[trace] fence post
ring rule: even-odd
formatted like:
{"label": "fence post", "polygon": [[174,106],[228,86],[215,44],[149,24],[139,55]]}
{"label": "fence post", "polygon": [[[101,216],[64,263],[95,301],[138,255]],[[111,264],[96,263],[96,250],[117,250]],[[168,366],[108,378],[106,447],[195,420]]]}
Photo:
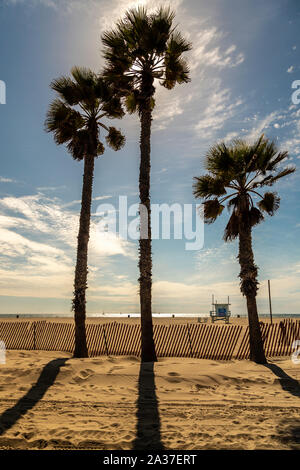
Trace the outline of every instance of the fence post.
{"label": "fence post", "polygon": [[103,329],[104,337],[106,352],[107,356],[109,356],[107,344],[105,330],[105,328],[103,324]]}
{"label": "fence post", "polygon": [[191,354],[191,357],[193,357],[193,353],[191,341],[190,332],[188,323],[187,322],[187,327],[189,342]]}
{"label": "fence post", "polygon": [[36,323],[34,320],[33,325],[33,350],[36,350]]}

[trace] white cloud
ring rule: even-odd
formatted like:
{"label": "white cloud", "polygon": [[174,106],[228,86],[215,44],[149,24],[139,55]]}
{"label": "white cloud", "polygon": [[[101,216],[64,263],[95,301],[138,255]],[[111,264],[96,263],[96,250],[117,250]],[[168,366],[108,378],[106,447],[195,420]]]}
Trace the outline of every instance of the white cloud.
{"label": "white cloud", "polygon": [[9,178],[7,178],[0,176],[0,183],[15,183],[16,181],[16,180]]}
{"label": "white cloud", "polygon": [[224,37],[224,33],[220,31],[215,27],[206,28],[199,31],[199,27],[197,28],[199,32],[188,35],[192,38],[193,45],[193,49],[191,53],[191,70],[194,70],[201,66],[202,67],[212,66],[220,68],[229,67],[235,67],[244,61],[244,54],[236,52],[236,45],[232,45],[223,50],[218,46],[213,43],[220,42]]}
{"label": "white cloud", "polygon": [[196,131],[204,131],[204,138],[210,138],[214,135],[215,131],[221,129],[228,120],[234,116],[243,102],[240,98],[233,99],[229,89],[222,89],[221,86],[220,81],[216,80],[215,85],[211,90],[206,107],[201,114],[201,118],[195,126]]}
{"label": "white cloud", "polygon": [[[175,117],[180,115],[184,112],[182,100],[180,96],[176,95],[176,90],[172,91],[173,96],[169,96],[171,91],[163,89],[160,86],[157,90],[156,95],[157,95],[156,100],[157,103],[153,113],[153,131],[160,130],[167,128],[169,124],[173,121]],[[189,97],[186,98],[185,104],[189,102]]]}
{"label": "white cloud", "polygon": [[[48,198],[40,194],[31,196],[15,197],[11,196],[0,199],[0,208],[2,212],[0,219],[0,257],[1,261],[0,276],[0,295],[44,297],[67,297],[71,295],[72,288],[79,215],[64,208],[60,200],[56,198]],[[132,258],[136,257],[135,249],[133,244],[110,233],[98,233],[96,223],[92,218],[89,248],[89,268],[91,277],[95,278],[101,267],[108,266],[111,258],[116,255]]]}
{"label": "white cloud", "polygon": [[223,141],[229,143],[227,142],[231,142],[231,141],[239,136],[238,132],[232,131],[234,132],[231,132],[227,133],[223,139],[222,139]]}
{"label": "white cloud", "polygon": [[294,70],[294,66],[290,66],[287,70],[287,73],[292,73]]}
{"label": "white cloud", "polygon": [[[83,0],[5,0],[6,5],[26,4],[26,6],[31,7],[42,6],[53,9],[61,14],[62,12],[70,14],[78,12],[82,10],[96,17],[99,15],[99,26],[101,30],[111,27],[116,20],[128,9],[139,6],[149,6],[150,11],[160,6],[162,1],[158,0]],[[172,0],[172,8],[177,8],[184,0]]]}
{"label": "white cloud", "polygon": [[37,191],[45,192],[49,191],[53,192],[51,191],[57,191],[62,189],[66,189],[66,186],[64,185],[60,185],[62,186],[45,186],[37,187]]}
{"label": "white cloud", "polygon": [[257,120],[255,126],[253,126],[251,130],[244,137],[250,141],[257,139],[264,131],[270,127],[270,126],[274,121],[279,119],[279,115],[278,111],[273,111],[264,117],[260,119]]}
{"label": "white cloud", "polygon": [[[80,204],[81,204],[81,200],[74,200],[67,203],[64,203],[63,206],[65,208]],[[98,196],[93,198],[93,201],[97,201],[109,199],[113,196],[107,195],[103,195],[105,196]]]}

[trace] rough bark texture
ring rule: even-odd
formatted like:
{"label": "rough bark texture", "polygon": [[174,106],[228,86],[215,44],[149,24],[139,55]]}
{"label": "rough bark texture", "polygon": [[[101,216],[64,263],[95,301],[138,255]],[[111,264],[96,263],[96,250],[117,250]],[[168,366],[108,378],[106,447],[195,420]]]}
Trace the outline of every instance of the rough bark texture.
{"label": "rough bark texture", "polygon": [[240,273],[241,285],[241,290],[247,301],[248,318],[249,324],[250,346],[250,360],[260,364],[264,364],[267,362],[264,351],[262,338],[258,315],[257,309],[256,296],[258,287],[257,274],[257,268],[254,262],[254,259],[252,247],[252,238],[251,227],[244,227],[239,230],[239,261],[241,269]]}
{"label": "rough bark texture", "polygon": [[151,113],[150,98],[146,98],[142,109],[140,113],[141,128],[140,143],[140,172],[139,181],[140,203],[142,207],[140,207],[140,229],[139,252],[139,260],[140,278],[139,276],[140,292],[141,326],[141,358],[142,362],[153,362],[157,361],[153,336],[152,307],[152,264],[151,241],[151,218],[150,195],[150,148],[151,122],[152,118]]}
{"label": "rough bark texture", "polygon": [[75,272],[74,291],[73,305],[75,322],[75,344],[74,357],[88,357],[88,351],[87,347],[85,322],[86,316],[86,302],[87,274],[88,270],[87,265],[88,247],[90,224],[92,193],[94,166],[94,157],[84,157],[84,168],[80,222],[78,237],[77,254],[77,259]]}

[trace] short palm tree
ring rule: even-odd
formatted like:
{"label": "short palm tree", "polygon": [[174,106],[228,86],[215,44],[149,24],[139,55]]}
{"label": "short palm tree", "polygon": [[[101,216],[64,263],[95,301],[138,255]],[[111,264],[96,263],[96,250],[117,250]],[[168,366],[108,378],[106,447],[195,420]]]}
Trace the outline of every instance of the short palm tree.
{"label": "short palm tree", "polygon": [[55,141],[58,145],[67,143],[67,148],[74,160],[80,161],[84,159],[84,169],[80,220],[79,227],[74,287],[73,307],[75,320],[75,344],[74,357],[88,357],[85,324],[86,312],[87,266],[88,244],[89,238],[94,164],[95,158],[104,153],[104,146],[100,139],[100,128],[107,132],[106,139],[107,144],[114,150],[118,150],[125,144],[125,139],[121,132],[114,127],[108,127],[102,122],[102,118],[121,118],[124,114],[120,101],[114,94],[111,88],[103,78],[95,74],[89,69],[74,67],[71,72],[72,77],[61,77],[51,82],[51,88],[58,93],[59,97],[52,102],[49,108],[45,124],[47,132],[53,132]]}
{"label": "short palm tree", "polygon": [[229,146],[222,142],[210,148],[207,154],[205,166],[209,173],[195,178],[194,191],[195,196],[202,199],[204,207],[203,213],[205,222],[212,223],[223,213],[225,200],[231,214],[224,233],[224,240],[229,241],[239,238],[239,253],[238,257],[240,265],[241,292],[246,297],[249,323],[250,347],[250,359],[258,363],[266,363],[257,310],[256,298],[258,287],[257,275],[258,269],[254,261],[252,246],[252,228],[264,220],[264,213],[272,216],[279,207],[280,199],[276,192],[267,191],[261,194],[261,189],[265,187],[271,187],[281,178],[294,172],[296,168],[290,167],[282,168],[282,164],[287,157],[287,152],[279,152],[274,142],[269,140],[262,135],[255,143],[251,145],[242,140],[235,140]]}
{"label": "short palm tree", "polygon": [[115,29],[102,35],[106,64],[104,75],[113,85],[118,93],[123,97],[129,113],[138,112],[141,126],[140,139],[140,166],[139,183],[140,205],[139,276],[142,341],[142,347],[141,358],[143,362],[157,361],[153,336],[152,311],[152,264],[151,241],[150,173],[150,149],[152,113],[154,106],[155,80],[159,80],[161,85],[168,89],[172,89],[177,84],[189,82],[189,74],[187,66],[181,55],[191,49],[190,45],[173,26],[174,14],[170,9],[162,8],[153,13],[148,13],[145,8],[138,8],[127,11],[124,18],[118,22]]}

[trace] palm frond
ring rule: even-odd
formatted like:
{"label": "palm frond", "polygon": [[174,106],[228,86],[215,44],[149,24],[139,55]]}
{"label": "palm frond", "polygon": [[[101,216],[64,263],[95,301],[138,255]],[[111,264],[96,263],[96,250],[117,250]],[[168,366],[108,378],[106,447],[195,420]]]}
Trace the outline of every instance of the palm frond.
{"label": "palm frond", "polygon": [[98,143],[97,152],[97,156],[99,156],[103,154],[105,150],[105,148],[103,144],[101,144],[103,143],[99,141]]}
{"label": "palm frond", "polygon": [[78,131],[74,135],[70,141],[67,146],[68,150],[71,154],[74,159],[79,161],[83,159],[85,156],[89,155],[93,155],[94,150],[90,146],[91,143],[89,133],[86,129],[82,129]]}
{"label": "palm frond", "polygon": [[258,155],[258,158],[256,159],[255,170],[258,170],[262,172],[262,174],[265,174],[271,161],[273,161],[274,158],[278,152],[278,150],[275,142],[270,140],[266,138],[263,138],[257,151]]}
{"label": "palm frond", "polygon": [[110,127],[109,130],[107,137],[106,135],[106,140],[108,144],[112,149],[116,151],[122,148],[125,144],[125,138],[121,132],[122,131],[118,130],[114,127]]}
{"label": "palm frond", "polygon": [[76,83],[81,87],[87,87],[92,88],[96,85],[97,81],[97,77],[95,73],[90,69],[85,67],[74,66],[71,70],[71,73]]}
{"label": "palm frond", "polygon": [[267,186],[272,186],[280,179],[285,176],[292,174],[296,171],[296,167],[287,167],[275,175],[271,174],[267,176],[260,181],[254,183],[251,187],[253,188]]}
{"label": "palm frond", "polygon": [[108,48],[108,50],[112,50],[119,51],[119,53],[125,52],[125,50],[127,51],[126,43],[125,43],[124,39],[118,30],[113,30],[109,31],[105,31],[102,35],[101,38],[104,45],[104,46]]}
{"label": "palm frond", "polygon": [[71,69],[71,73],[77,85],[78,101],[86,103],[90,107],[97,107],[97,102],[96,89],[98,82],[98,78],[96,74],[89,69],[84,67],[78,67],[76,66]]}
{"label": "palm frond", "polygon": [[175,17],[175,13],[169,8],[160,7],[159,9],[152,14],[150,14],[150,20],[151,28],[149,34],[149,40],[151,45],[157,54],[162,54],[166,51],[167,47],[168,40],[170,36],[172,25],[172,23]]}
{"label": "palm frond", "polygon": [[133,92],[132,93],[128,95],[125,99],[125,105],[127,110],[129,114],[132,114],[137,111],[138,105],[137,93]]}
{"label": "palm frond", "polygon": [[245,153],[246,169],[246,170],[250,172],[255,171],[256,167],[256,163],[259,156],[259,152],[263,144],[264,138],[264,134],[262,134],[257,140],[254,144],[250,145]]}
{"label": "palm frond", "polygon": [[226,189],[224,185],[224,181],[220,178],[213,177],[208,174],[199,177],[195,177],[195,182],[193,186],[194,190],[193,193],[196,198],[207,198],[215,196],[221,196],[226,194]]}
{"label": "palm frond", "polygon": [[104,112],[108,118],[114,118],[121,119],[125,114],[124,110],[123,110],[121,101],[119,97],[115,95],[110,98],[107,102],[102,102],[101,112]]}
{"label": "palm frond", "polygon": [[231,241],[232,241],[238,237],[239,233],[239,219],[236,213],[236,211],[233,211],[227,224],[225,229],[223,238],[226,242]]}
{"label": "palm frond", "polygon": [[160,81],[161,85],[168,89],[173,89],[176,83],[181,84],[190,82],[189,72],[189,68],[185,60],[181,58],[176,58],[169,56],[165,56],[165,67],[164,78]]}
{"label": "palm frond", "polygon": [[192,48],[192,44],[184,39],[180,32],[176,31],[169,37],[171,38],[168,40],[167,49],[167,55],[175,58],[179,58],[184,52],[189,52]]}
{"label": "palm frond", "polygon": [[235,208],[235,209],[239,206],[240,196],[238,195],[234,197],[230,198],[227,204],[228,209]]}
{"label": "palm frond", "polygon": [[215,199],[204,201],[203,205],[203,209],[204,221],[209,224],[214,222],[217,218],[218,216],[222,214],[224,207],[224,205],[220,204],[220,203],[216,197]]}
{"label": "palm frond", "polygon": [[206,169],[215,175],[226,175],[230,173],[234,168],[234,161],[232,157],[232,154],[229,147],[223,142],[215,145],[210,148],[206,155],[206,159],[205,163]]}
{"label": "palm frond", "polygon": [[249,211],[249,213],[247,223],[249,222],[250,226],[253,227],[257,225],[263,221],[264,219],[264,217],[261,211],[257,208],[253,206]]}
{"label": "palm frond", "polygon": [[45,122],[45,130],[48,132],[53,132],[55,141],[58,144],[62,144],[68,142],[84,124],[84,121],[80,113],[67,105],[60,99],[55,99],[50,105],[47,114]]}
{"label": "palm frond", "polygon": [[270,160],[266,166],[266,171],[272,171],[276,170],[279,164],[280,163],[288,158],[288,152],[286,151],[282,151],[284,152],[279,152],[275,157]]}
{"label": "palm frond", "polygon": [[276,192],[266,192],[264,195],[263,199],[258,202],[258,205],[261,210],[267,213],[272,216],[274,215],[274,214],[278,209],[280,205],[280,198]]}
{"label": "palm frond", "polygon": [[62,100],[64,100],[66,104],[72,106],[76,105],[80,101],[80,97],[78,87],[69,77],[62,76],[53,80],[50,85],[51,88],[58,93]]}

